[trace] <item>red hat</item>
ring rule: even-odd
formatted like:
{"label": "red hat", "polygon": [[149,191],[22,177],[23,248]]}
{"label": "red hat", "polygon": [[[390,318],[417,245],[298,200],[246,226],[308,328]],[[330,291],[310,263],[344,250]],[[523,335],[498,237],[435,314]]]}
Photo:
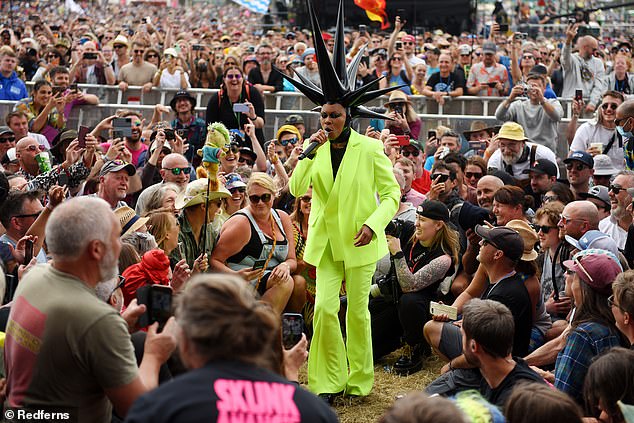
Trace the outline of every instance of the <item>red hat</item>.
{"label": "red hat", "polygon": [[401,37],[401,41],[404,42],[414,42],[416,41],[414,36],[412,35],[405,35]]}
{"label": "red hat", "polygon": [[333,38],[331,34],[327,33],[322,33],[322,37],[324,41],[327,41]]}
{"label": "red hat", "polygon": [[125,283],[122,289],[124,297],[124,304],[127,306],[136,296],[136,291],[141,287],[145,285],[154,284],[169,285],[169,275],[170,264],[169,259],[163,250],[157,249],[147,251],[143,256],[140,263],[134,264],[127,268],[122,275],[125,279]]}

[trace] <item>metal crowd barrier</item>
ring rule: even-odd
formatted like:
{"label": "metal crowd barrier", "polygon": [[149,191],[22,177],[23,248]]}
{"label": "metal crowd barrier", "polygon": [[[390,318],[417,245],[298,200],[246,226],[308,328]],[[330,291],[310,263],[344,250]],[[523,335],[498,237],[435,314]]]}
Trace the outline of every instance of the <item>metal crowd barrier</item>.
{"label": "metal crowd barrier", "polygon": [[[151,118],[156,104],[168,105],[177,89],[164,89],[154,88],[148,93],[144,93],[141,87],[131,87],[124,93],[115,86],[79,84],[79,88],[88,93],[98,95],[101,103],[96,106],[84,106],[74,108],[67,122],[67,127],[75,128],[81,125],[93,126],[106,117],[112,115],[119,109],[126,108],[140,111],[148,122]],[[421,140],[428,131],[440,125],[450,127],[461,133],[469,128],[473,121],[480,120],[492,126],[501,124],[495,117],[495,111],[505,97],[486,97],[464,96],[452,98],[446,97],[445,105],[439,105],[435,100],[422,96],[411,96],[410,99],[423,123],[420,134]],[[300,93],[292,92],[265,93],[265,122],[264,132],[267,139],[274,138],[278,128],[283,125],[286,117],[291,114],[298,114],[303,116],[308,133],[319,126],[319,114],[310,110],[316,106]],[[568,151],[567,144],[564,139],[565,130],[571,114],[571,99],[559,99],[564,109],[564,118],[560,124],[558,156],[565,157]],[[219,90],[202,89],[188,89],[196,99],[195,112],[204,119],[209,98]],[[15,101],[0,101],[0,112],[3,117],[14,108]],[[383,96],[366,105],[370,107],[382,107],[389,97]],[[355,121],[356,129],[363,132],[370,122],[367,118]]]}

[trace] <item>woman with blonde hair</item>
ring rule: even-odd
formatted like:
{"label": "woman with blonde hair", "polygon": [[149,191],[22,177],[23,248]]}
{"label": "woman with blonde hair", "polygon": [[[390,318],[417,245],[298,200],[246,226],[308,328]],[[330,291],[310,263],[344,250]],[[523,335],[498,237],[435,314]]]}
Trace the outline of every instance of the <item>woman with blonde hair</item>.
{"label": "woman with blonde hair", "polygon": [[[400,339],[403,338],[406,344],[402,355],[394,366],[394,371],[404,376],[421,370],[423,357],[431,354],[431,349],[423,337],[422,326],[431,319],[429,311],[431,301],[438,301],[440,297],[441,284],[455,273],[459,259],[459,234],[449,226],[449,210],[441,201],[427,200],[417,208],[415,225],[405,222],[394,222],[386,228],[387,239],[390,257],[385,257],[378,262],[375,277],[377,284],[372,287],[371,294],[374,298],[369,302],[372,319],[373,356],[377,359],[400,347]],[[399,298],[392,298],[394,293]]]}
{"label": "woman with blonde hair", "polygon": [[260,172],[253,172],[246,187],[246,192],[249,203],[247,207],[235,213],[224,223],[218,240],[211,257],[211,263],[214,270],[234,274],[241,277],[261,295],[263,300],[271,304],[280,315],[287,307],[293,311],[300,311],[305,301],[305,290],[298,279],[291,276],[295,271],[297,266],[291,219],[284,211],[273,209],[273,202],[277,188],[273,179],[267,174]]}

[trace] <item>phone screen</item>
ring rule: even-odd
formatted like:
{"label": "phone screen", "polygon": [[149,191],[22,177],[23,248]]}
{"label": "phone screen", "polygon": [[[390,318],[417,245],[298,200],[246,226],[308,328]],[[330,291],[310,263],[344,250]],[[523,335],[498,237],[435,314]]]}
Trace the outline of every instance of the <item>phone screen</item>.
{"label": "phone screen", "polygon": [[257,259],[259,260],[255,260],[252,270],[254,270],[263,269],[266,263],[266,260],[262,259]]}
{"label": "phone screen", "polygon": [[86,147],[86,136],[90,131],[89,127],[85,126],[80,126],[78,132],[78,145],[81,149]]}
{"label": "phone screen", "polygon": [[282,316],[282,342],[285,349],[290,349],[296,345],[302,338],[304,322],[302,315],[295,313],[284,313]]}
{"label": "phone screen", "polygon": [[234,103],[233,106],[233,111],[237,113],[247,113],[249,112],[249,108],[246,104],[240,103]]}
{"label": "phone screen", "polygon": [[146,285],[139,288],[136,293],[138,304],[144,304],[146,307],[146,312],[140,316],[138,323],[139,327],[146,327],[155,322],[159,322],[159,328],[162,328],[171,315],[172,297],[172,292],[171,287],[159,285]]}
{"label": "phone screen", "polygon": [[33,257],[33,253],[34,243],[32,240],[26,240],[25,245],[25,253],[24,264],[26,265],[30,262]]}
{"label": "phone screen", "polygon": [[581,90],[575,90],[575,100],[579,101],[583,100],[583,91]]}
{"label": "phone screen", "polygon": [[132,134],[131,129],[131,118],[114,118],[112,122],[114,132],[118,134],[122,137],[131,137]]}

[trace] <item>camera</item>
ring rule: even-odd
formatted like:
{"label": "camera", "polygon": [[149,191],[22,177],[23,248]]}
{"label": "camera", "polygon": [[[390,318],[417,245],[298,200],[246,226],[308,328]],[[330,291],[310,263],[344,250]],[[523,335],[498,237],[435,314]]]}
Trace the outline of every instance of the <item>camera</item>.
{"label": "camera", "polygon": [[402,115],[403,113],[403,108],[402,104],[397,103],[392,106],[392,108],[397,114]]}
{"label": "camera", "polygon": [[33,48],[31,47],[26,50],[27,55],[33,57],[37,56],[37,51]]}
{"label": "camera", "polygon": [[383,298],[387,302],[397,304],[402,293],[402,291],[397,278],[392,266],[388,274],[378,278],[376,283],[371,286],[370,292],[371,298]]}
{"label": "camera", "polygon": [[171,129],[165,128],[164,131],[166,139],[167,140],[175,140],[175,133],[173,129]]}
{"label": "camera", "polygon": [[206,61],[205,61],[202,60],[197,63],[197,70],[202,73],[207,72],[208,68],[208,65]]}
{"label": "camera", "polygon": [[386,235],[392,236],[397,238],[401,236],[403,226],[403,222],[397,219],[394,219],[389,222],[386,227],[384,231]]}
{"label": "camera", "polygon": [[529,94],[530,87],[528,84],[524,83],[519,83],[518,86],[522,87],[523,91],[522,97],[523,96],[528,97],[528,92]]}
{"label": "camera", "polygon": [[528,34],[526,33],[516,33],[513,35],[513,39],[516,40],[525,40],[528,38]]}

